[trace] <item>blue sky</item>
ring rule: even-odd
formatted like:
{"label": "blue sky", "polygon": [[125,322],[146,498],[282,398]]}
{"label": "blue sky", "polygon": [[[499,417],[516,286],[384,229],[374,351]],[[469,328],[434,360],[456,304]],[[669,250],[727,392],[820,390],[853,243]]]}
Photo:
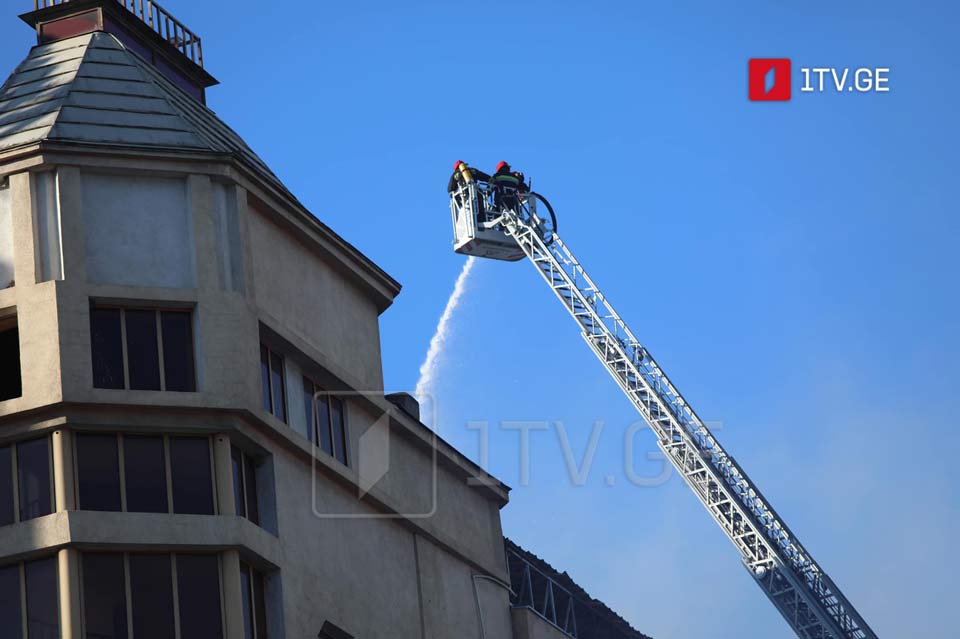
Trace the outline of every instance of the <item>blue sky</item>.
{"label": "blue sky", "polygon": [[[881,637],[954,637],[957,560],[950,538],[960,530],[960,492],[951,465],[959,452],[957,383],[960,379],[956,250],[959,232],[957,197],[958,12],[950,3],[744,3],[528,2],[484,4],[453,2],[308,4],[168,0],[165,6],[204,37],[207,68],[224,83],[209,92],[209,104],[244,137],[319,217],[402,281],[405,291],[382,319],[384,363],[388,390],[413,389],[420,362],[463,259],[452,252],[445,184],[455,158],[486,168],[505,158],[526,172],[557,209],[561,233],[602,289],[705,420],[722,424],[718,436]],[[515,489],[503,516],[505,533],[563,569],[647,634],[663,638],[790,638],[791,632],[744,571],[735,550],[676,476],[657,487],[636,487],[623,478],[623,434],[637,416],[577,335],[576,329],[529,264],[480,263],[456,322],[437,393],[442,435],[475,459],[480,454],[471,419],[491,423],[490,469]],[[572,486],[555,430],[532,433],[530,482],[521,486],[518,433],[497,427],[504,420],[562,420],[579,460],[595,419],[605,423],[591,473],[584,486]],[[800,94],[800,66],[890,67],[889,94]],[[752,57],[791,57],[794,65],[794,99],[786,104],[747,101],[747,60]],[[0,57],[11,70],[31,45],[31,31],[8,15],[0,24]],[[657,475],[653,436],[637,435],[638,473]]]}

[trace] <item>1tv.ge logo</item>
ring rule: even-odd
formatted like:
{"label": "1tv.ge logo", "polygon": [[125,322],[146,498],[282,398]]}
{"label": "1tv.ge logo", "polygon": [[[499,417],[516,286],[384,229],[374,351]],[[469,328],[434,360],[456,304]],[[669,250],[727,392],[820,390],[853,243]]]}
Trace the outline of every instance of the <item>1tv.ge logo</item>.
{"label": "1tv.ge logo", "polygon": [[[889,68],[881,67],[837,68],[833,67],[801,67],[803,81],[799,91],[806,93],[852,93],[889,92]],[[757,58],[749,60],[748,71],[748,93],[750,101],[787,101],[791,99],[791,60],[787,58]]]}

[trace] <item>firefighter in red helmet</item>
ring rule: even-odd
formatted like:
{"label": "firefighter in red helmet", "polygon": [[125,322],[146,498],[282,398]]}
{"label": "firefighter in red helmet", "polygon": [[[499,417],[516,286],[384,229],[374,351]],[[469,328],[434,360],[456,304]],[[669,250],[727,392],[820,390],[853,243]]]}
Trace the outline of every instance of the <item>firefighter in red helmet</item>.
{"label": "firefighter in red helmet", "polygon": [[502,161],[497,164],[494,175],[490,178],[490,183],[494,191],[494,200],[497,207],[515,209],[519,203],[516,194],[526,192],[528,189],[525,183],[523,174],[512,170],[511,166],[506,161]]}

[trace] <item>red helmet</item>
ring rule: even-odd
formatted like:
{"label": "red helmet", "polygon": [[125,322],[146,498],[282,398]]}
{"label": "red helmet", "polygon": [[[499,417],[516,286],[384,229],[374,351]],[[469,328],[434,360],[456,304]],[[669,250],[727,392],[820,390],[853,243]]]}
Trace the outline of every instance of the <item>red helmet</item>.
{"label": "red helmet", "polygon": [[453,170],[456,171],[463,162],[461,160],[457,160],[454,165]]}
{"label": "red helmet", "polygon": [[503,169],[509,170],[511,168],[509,164],[505,161],[502,161],[497,164],[495,171],[499,172]]}

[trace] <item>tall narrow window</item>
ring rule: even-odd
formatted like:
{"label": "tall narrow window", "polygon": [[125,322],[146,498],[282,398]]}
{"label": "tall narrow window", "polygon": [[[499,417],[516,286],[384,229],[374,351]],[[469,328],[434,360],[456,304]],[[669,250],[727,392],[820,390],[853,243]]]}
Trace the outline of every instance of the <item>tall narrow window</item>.
{"label": "tall narrow window", "polygon": [[94,384],[95,388],[116,389],[125,389],[124,360],[122,334],[121,313],[120,309],[112,309],[92,308],[90,314],[92,355]]}
{"label": "tall narrow window", "polygon": [[223,633],[220,603],[219,560],[217,556],[197,555],[177,555],[177,566],[178,597],[181,628],[180,639],[222,639]]}
{"label": "tall narrow window", "polygon": [[191,314],[184,312],[177,312],[165,311],[160,313],[163,341],[163,352],[165,388],[169,391],[192,392],[196,390],[194,355],[191,321]]}
{"label": "tall narrow window", "polygon": [[304,387],[305,408],[308,419],[312,417],[311,438],[317,446],[344,464],[348,464],[347,449],[347,434],[345,420],[345,408],[342,400],[329,394],[307,377],[303,378]]}
{"label": "tall narrow window", "polygon": [[24,563],[27,630],[28,639],[56,639],[60,638],[59,627],[58,598],[57,563],[55,557],[51,557]]}
{"label": "tall narrow window", "polygon": [[4,636],[10,639],[22,639],[22,610],[20,574],[20,564],[0,567],[0,626],[3,630]]}
{"label": "tall narrow window", "polygon": [[135,390],[160,390],[160,360],[157,333],[157,315],[155,311],[133,310],[125,310],[125,318],[129,388]]}
{"label": "tall narrow window", "polygon": [[243,609],[244,639],[267,639],[264,582],[263,575],[247,564],[241,562],[241,590]]}
{"label": "tall narrow window", "polygon": [[184,514],[214,514],[213,487],[209,442],[208,438],[184,437],[172,437],[169,444],[171,462],[174,512]]}
{"label": "tall narrow window", "polygon": [[91,308],[91,338],[94,384],[95,388],[192,392],[196,390],[195,369],[192,328],[192,317],[189,311],[169,310],[101,308]]}
{"label": "tall narrow window", "polygon": [[171,556],[165,555],[131,554],[129,558],[130,572],[130,583],[133,635],[137,639],[168,639],[175,636],[175,628]]}
{"label": "tall narrow window", "polygon": [[0,318],[0,402],[22,396],[21,365],[20,358],[19,335],[16,318]]}
{"label": "tall narrow window", "polygon": [[139,436],[124,436],[123,442],[126,497],[126,510],[130,512],[141,512],[164,513],[168,512],[166,460],[163,437]]}
{"label": "tall narrow window", "polygon": [[47,437],[17,444],[17,455],[20,522],[46,515],[52,513],[52,490],[49,443]]}
{"label": "tall narrow window", "polygon": [[282,356],[269,350],[266,346],[261,344],[261,373],[263,408],[281,420],[286,422],[284,361]]}
{"label": "tall narrow window", "polygon": [[258,493],[256,474],[256,464],[250,456],[234,446],[231,451],[232,457],[235,501],[238,515],[247,518],[252,522],[258,525],[260,524]]}
{"label": "tall narrow window", "polygon": [[117,553],[84,553],[82,557],[83,579],[84,618],[87,637],[101,639],[127,639],[127,607],[124,562],[124,555]]}
{"label": "tall narrow window", "polygon": [[15,522],[14,493],[13,460],[13,452],[11,446],[0,447],[0,526],[8,525]]}
{"label": "tall narrow window", "polygon": [[76,439],[77,470],[79,501],[79,508],[86,510],[109,511],[121,511],[120,471],[117,435],[77,434]]}

